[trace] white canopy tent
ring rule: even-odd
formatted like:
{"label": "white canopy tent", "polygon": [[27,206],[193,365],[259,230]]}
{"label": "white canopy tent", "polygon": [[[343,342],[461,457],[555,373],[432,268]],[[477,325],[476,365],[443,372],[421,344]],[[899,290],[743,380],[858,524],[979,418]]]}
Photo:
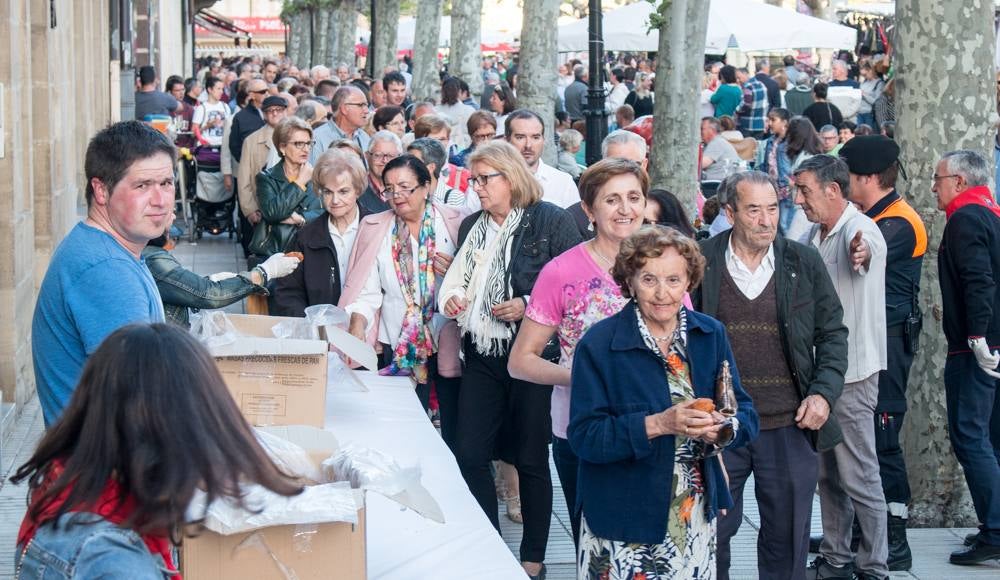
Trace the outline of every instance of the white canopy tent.
{"label": "white canopy tent", "polygon": [[[397,30],[397,50],[411,50],[414,46],[416,21],[413,17],[400,18]],[[487,47],[505,45],[513,46],[517,44],[517,34],[500,30],[488,29],[485,25],[481,31],[481,44]],[[440,23],[439,47],[446,47],[450,46],[451,25],[450,16],[443,16]]]}
{"label": "white canopy tent", "polygon": [[[729,48],[737,48],[744,52],[754,52],[803,48],[853,49],[856,43],[856,31],[851,28],[782,8],[750,0],[711,0],[706,43],[706,54],[723,54]],[[606,50],[621,51],[658,51],[658,31],[647,32],[648,17],[655,7],[648,2],[640,1],[603,14],[603,36]],[[560,52],[587,51],[589,42],[587,18],[559,27],[558,48]]]}

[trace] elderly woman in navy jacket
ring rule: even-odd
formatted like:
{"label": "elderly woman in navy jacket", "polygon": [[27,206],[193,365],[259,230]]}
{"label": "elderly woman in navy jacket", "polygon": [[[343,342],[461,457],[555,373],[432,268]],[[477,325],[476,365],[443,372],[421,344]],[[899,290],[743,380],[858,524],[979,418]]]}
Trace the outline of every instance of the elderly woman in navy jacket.
{"label": "elderly woman in navy jacket", "polygon": [[[583,515],[578,561],[580,578],[706,578],[715,578],[715,515],[732,504],[719,454],[721,447],[745,445],[757,435],[758,420],[749,397],[742,389],[724,326],[716,320],[683,307],[684,293],[700,283],[705,263],[696,243],[674,229],[648,225],[622,243],[612,273],[624,296],[633,298],[620,313],[594,325],[578,344],[571,375],[572,389],[568,439],[580,459],[577,503]],[[736,402],[735,416],[694,409],[695,398],[715,398],[716,382],[724,360],[729,362]]]}

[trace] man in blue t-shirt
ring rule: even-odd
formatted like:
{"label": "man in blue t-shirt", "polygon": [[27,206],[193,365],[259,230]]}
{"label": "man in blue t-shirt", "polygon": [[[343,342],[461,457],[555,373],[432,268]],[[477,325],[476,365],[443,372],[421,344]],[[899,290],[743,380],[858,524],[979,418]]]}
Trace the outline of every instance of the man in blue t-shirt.
{"label": "man in blue t-shirt", "polygon": [[32,351],[37,388],[46,426],[51,428],[69,402],[87,358],[111,332],[132,322],[164,322],[163,308],[155,282],[139,255],[148,241],[161,235],[170,220],[174,202],[174,167],[177,151],[164,135],[137,120],[113,124],[99,133],[90,141],[85,158],[87,218],[75,226],[56,249],[40,288],[32,324]]}

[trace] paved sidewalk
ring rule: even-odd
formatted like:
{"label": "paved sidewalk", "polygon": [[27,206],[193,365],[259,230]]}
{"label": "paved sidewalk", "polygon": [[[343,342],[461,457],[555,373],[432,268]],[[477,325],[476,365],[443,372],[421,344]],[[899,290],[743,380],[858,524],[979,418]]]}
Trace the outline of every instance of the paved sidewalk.
{"label": "paved sidewalk", "polygon": [[[7,472],[0,474],[0,580],[12,578],[16,533],[26,508],[26,493],[24,487],[7,484],[9,475],[28,459],[43,431],[41,410],[36,397],[27,405],[3,447],[2,465]],[[928,580],[957,580],[981,578],[1000,578],[1000,563],[976,567],[958,567],[947,564],[949,553],[961,546],[962,537],[973,530],[961,529],[909,529],[910,544],[914,555],[914,566],[911,572],[893,573],[892,578]],[[195,245],[182,240],[172,252],[184,266],[204,275],[222,271],[238,272],[246,267],[238,245],[224,236],[206,237]],[[557,487],[554,491],[554,506],[547,557],[548,580],[575,580],[575,556],[564,498],[553,466],[552,477]],[[746,492],[745,521],[732,546],[734,564],[731,576],[734,580],[750,580],[756,578],[756,537],[759,526],[759,517],[751,488]],[[501,515],[502,536],[516,555],[521,537],[521,527]],[[814,504],[813,531],[820,531],[818,499]],[[228,307],[227,311],[242,312],[242,302]]]}

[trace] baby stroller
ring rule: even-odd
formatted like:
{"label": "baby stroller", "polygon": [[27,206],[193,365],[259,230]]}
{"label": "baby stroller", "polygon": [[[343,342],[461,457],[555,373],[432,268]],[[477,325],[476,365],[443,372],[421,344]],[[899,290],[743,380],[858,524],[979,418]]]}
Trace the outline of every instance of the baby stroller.
{"label": "baby stroller", "polygon": [[221,170],[221,147],[201,146],[194,151],[195,182],[192,203],[192,216],[193,222],[190,232],[190,242],[201,238],[205,232],[215,235],[226,233],[230,239],[237,230],[234,216],[236,201],[235,193],[224,186],[224,179]]}

